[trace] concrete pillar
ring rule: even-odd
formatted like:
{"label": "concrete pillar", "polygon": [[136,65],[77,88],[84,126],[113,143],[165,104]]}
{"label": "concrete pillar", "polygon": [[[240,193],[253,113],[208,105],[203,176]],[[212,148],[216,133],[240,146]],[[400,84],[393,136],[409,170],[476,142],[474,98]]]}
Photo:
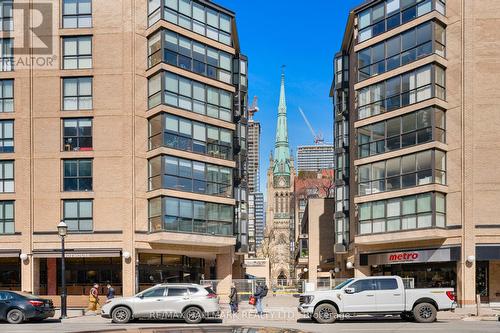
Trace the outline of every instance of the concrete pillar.
{"label": "concrete pillar", "polygon": [[20,260],[21,264],[21,291],[29,292],[29,293],[33,292],[32,273],[32,269],[33,269],[32,265],[33,259],[34,258],[30,257],[28,259],[24,261],[24,262]]}
{"label": "concrete pillar", "polygon": [[47,295],[57,295],[58,276],[57,275],[57,259],[55,258],[47,258]]}
{"label": "concrete pillar", "polygon": [[476,267],[475,262],[469,263],[465,261],[457,261],[457,300],[459,305],[463,308],[470,308],[472,313],[475,311],[476,297],[476,283],[475,279]]}
{"label": "concrete pillar", "polygon": [[32,284],[32,289],[33,293],[37,295],[40,294],[40,259],[31,258],[33,266]]}
{"label": "concrete pillar", "polygon": [[139,290],[136,290],[136,260],[138,259],[138,255],[136,251],[130,251],[131,258],[126,259],[122,257],[122,270],[123,274],[122,277],[123,295],[125,297],[134,295]]}
{"label": "concrete pillar", "polygon": [[354,277],[358,278],[360,277],[371,276],[371,269],[369,265],[365,266],[355,266],[354,269]]}
{"label": "concrete pillar", "polygon": [[223,302],[227,300],[229,294],[232,281],[232,271],[233,257],[233,253],[232,249],[225,253],[221,253],[216,255],[216,264],[217,280],[219,280],[217,287],[217,293],[220,297]]}

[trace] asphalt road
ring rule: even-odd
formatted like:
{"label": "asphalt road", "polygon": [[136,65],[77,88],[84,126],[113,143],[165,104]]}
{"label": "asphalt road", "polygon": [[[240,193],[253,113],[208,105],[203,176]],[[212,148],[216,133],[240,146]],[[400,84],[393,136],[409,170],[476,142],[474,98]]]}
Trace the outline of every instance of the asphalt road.
{"label": "asphalt road", "polygon": [[[68,319],[62,323],[58,320],[48,320],[41,323],[25,323],[20,325],[0,324],[0,332],[5,333],[15,332],[20,333],[35,333],[95,332],[107,331],[116,329],[122,332],[137,332],[139,328],[154,328],[156,332],[169,333],[169,329],[181,327],[186,328],[201,328],[200,332],[205,332],[202,327],[208,327],[209,331],[214,333],[218,332],[217,327],[223,332],[222,326],[266,327],[289,328],[296,329],[303,332],[335,333],[340,332],[389,332],[402,332],[407,333],[420,332],[467,333],[471,332],[486,333],[500,333],[500,321],[486,321],[440,320],[431,324],[408,323],[395,318],[387,319],[360,318],[340,321],[330,325],[320,325],[304,319],[295,320],[275,319],[270,320],[253,318],[226,319],[222,322],[213,322],[200,325],[186,325],[181,322],[141,322],[124,325],[117,325],[99,317],[88,316]],[[257,330],[254,332],[272,332],[265,330]]]}

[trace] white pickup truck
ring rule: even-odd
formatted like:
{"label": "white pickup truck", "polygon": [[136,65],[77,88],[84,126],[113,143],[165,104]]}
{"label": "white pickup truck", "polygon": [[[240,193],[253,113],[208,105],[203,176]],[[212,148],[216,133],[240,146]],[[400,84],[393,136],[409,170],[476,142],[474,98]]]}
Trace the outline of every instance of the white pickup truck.
{"label": "white pickup truck", "polygon": [[376,315],[400,315],[404,321],[431,322],[436,320],[437,311],[453,310],[456,306],[454,293],[452,288],[408,289],[404,287],[403,280],[398,276],[382,276],[380,277],[369,277],[348,279],[331,290],[308,292],[300,295],[298,309],[300,313],[308,315],[314,320],[320,323],[333,323],[336,319],[363,314]]}

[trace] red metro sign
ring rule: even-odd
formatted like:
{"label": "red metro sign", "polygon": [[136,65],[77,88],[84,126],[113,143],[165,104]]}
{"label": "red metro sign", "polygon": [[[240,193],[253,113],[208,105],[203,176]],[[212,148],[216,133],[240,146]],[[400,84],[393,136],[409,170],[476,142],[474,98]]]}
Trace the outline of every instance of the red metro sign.
{"label": "red metro sign", "polygon": [[417,252],[401,252],[399,253],[395,253],[389,254],[389,262],[409,261],[418,261],[419,255],[419,253]]}

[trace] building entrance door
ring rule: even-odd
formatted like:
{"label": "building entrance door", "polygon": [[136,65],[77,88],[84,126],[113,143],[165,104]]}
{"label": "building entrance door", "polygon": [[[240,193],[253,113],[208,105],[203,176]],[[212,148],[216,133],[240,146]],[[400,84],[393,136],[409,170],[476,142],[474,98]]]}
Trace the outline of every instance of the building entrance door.
{"label": "building entrance door", "polygon": [[479,294],[480,296],[481,303],[489,303],[489,286],[488,282],[489,272],[489,261],[478,261],[476,265],[476,294]]}

